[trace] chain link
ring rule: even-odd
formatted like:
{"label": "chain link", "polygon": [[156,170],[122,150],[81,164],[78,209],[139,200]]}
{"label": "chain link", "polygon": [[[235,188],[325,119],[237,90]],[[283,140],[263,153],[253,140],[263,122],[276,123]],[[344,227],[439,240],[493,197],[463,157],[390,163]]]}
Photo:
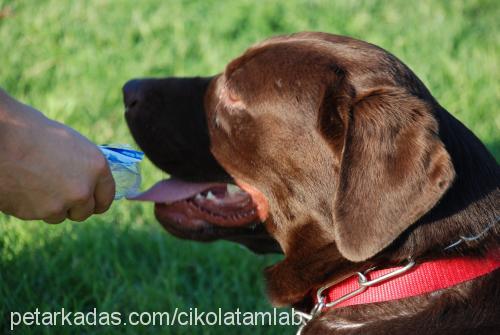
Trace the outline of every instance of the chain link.
{"label": "chain link", "polygon": [[[320,288],[317,292],[317,301],[310,314],[301,312],[297,312],[301,319],[301,325],[298,330],[297,335],[301,335],[304,328],[314,317],[322,312],[325,308],[330,308],[356,296],[367,290],[369,287],[391,279],[404,273],[405,273],[415,266],[416,262],[410,258],[407,264],[401,268],[388,273],[372,280],[368,280],[367,276],[370,272],[376,269],[376,267],[369,268],[363,272],[357,272],[350,276],[346,277],[341,280],[330,283]],[[326,297],[323,295],[324,291],[349,278],[355,275],[358,275],[358,280],[359,288],[334,300],[333,302],[326,303]]]}

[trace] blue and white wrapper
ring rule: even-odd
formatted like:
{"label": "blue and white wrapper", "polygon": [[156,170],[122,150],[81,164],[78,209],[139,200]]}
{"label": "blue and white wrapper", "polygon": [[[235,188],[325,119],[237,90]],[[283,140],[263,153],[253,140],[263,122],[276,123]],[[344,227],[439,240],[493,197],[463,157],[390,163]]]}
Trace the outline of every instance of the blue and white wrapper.
{"label": "blue and white wrapper", "polygon": [[141,185],[141,176],[139,163],[141,162],[145,153],[132,149],[130,145],[114,144],[109,145],[100,145],[99,147],[107,160],[116,185],[115,200],[132,196],[138,193]]}

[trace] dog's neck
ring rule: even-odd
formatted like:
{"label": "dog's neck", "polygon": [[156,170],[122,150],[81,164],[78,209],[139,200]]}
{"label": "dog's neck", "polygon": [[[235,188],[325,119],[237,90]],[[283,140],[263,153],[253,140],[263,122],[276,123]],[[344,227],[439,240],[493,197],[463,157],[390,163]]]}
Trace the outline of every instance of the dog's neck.
{"label": "dog's neck", "polygon": [[[500,190],[500,169],[494,158],[475,135],[451,115],[440,107],[436,116],[440,125],[439,134],[452,159],[456,173],[456,177],[453,184],[436,206],[410,228],[388,248],[372,259],[365,262],[352,263],[341,256],[334,243],[319,245],[312,258],[303,256],[312,254],[310,250],[300,251],[300,242],[292,255],[287,255],[286,259],[267,270],[268,292],[273,303],[280,305],[293,304],[298,307],[310,305],[311,301],[307,299],[309,291],[320,286],[326,282],[333,281],[355,271],[359,271],[373,265],[390,264],[409,257],[441,258],[456,254],[484,254],[490,249],[500,247],[500,223],[496,225],[476,242],[464,243],[450,251],[444,253],[443,249],[463,236],[472,236],[481,232],[499,216]],[[321,234],[313,223],[295,234],[303,239],[317,239]]]}
{"label": "dog's neck", "polygon": [[[430,254],[438,258],[442,249],[462,236],[473,236],[479,234],[496,220],[500,214],[500,168],[495,159],[478,138],[461,123],[440,106],[435,114],[439,124],[439,134],[445,146],[451,157],[456,173],[456,177],[451,187],[434,208],[425,215],[390,247],[401,257],[410,254],[415,257]],[[451,251],[453,253],[470,253],[484,252],[492,247],[498,247],[500,238],[500,224],[497,224],[480,240],[475,243],[463,244]]]}

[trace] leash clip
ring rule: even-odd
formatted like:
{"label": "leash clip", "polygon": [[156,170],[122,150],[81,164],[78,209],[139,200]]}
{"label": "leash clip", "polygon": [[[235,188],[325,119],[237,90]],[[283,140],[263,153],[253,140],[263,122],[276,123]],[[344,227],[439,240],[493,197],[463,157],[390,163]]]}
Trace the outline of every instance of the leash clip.
{"label": "leash clip", "polygon": [[304,327],[318,314],[322,312],[326,305],[325,304],[325,298],[323,297],[322,296],[314,306],[310,313],[310,314],[303,312],[299,311],[295,311],[295,313],[299,316],[301,320],[301,324],[298,329],[296,335],[301,335]]}

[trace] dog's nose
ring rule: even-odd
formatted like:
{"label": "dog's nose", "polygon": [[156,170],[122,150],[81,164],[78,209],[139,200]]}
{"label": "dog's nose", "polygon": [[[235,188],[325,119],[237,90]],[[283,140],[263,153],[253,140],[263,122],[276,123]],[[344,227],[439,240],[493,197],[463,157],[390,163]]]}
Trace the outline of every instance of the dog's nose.
{"label": "dog's nose", "polygon": [[123,87],[123,91],[124,103],[127,108],[131,108],[138,104],[140,101],[140,94],[141,80],[135,79],[127,82]]}

